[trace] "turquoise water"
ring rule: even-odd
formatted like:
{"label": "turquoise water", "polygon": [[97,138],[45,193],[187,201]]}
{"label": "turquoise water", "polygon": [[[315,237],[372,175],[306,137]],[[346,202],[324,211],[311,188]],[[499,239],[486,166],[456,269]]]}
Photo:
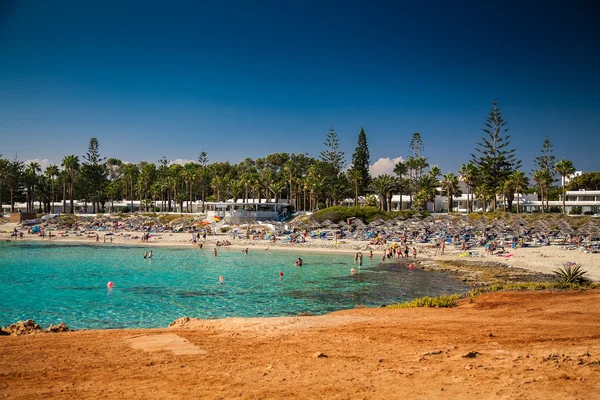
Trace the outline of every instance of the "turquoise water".
{"label": "turquoise water", "polygon": [[[408,268],[395,262],[365,259],[361,268],[353,264],[353,255],[315,254],[251,249],[247,256],[237,250],[220,248],[218,256],[214,257],[211,249],[153,247],[154,256],[152,260],[143,259],[143,254],[149,248],[111,245],[90,246],[55,244],[18,243],[0,243],[0,273],[3,291],[0,301],[0,326],[32,318],[42,326],[64,322],[73,329],[143,328],[164,327],[177,318],[184,316],[204,318],[283,316],[303,313],[318,314],[361,306],[379,306],[427,295],[433,296],[467,291],[463,283],[444,274]],[[299,256],[304,260],[304,267],[292,266]],[[114,289],[106,288],[109,281],[114,283]],[[358,273],[351,276],[350,269],[355,268]],[[220,275],[224,277],[223,283],[218,282]]]}

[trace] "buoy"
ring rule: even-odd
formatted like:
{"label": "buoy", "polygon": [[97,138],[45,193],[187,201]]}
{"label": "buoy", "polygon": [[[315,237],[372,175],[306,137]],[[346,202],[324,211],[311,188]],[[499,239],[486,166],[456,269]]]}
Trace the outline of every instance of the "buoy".
{"label": "buoy", "polygon": [[354,275],[355,274],[355,270],[353,267],[351,270],[351,274]]}
{"label": "buoy", "polygon": [[114,287],[114,283],[111,281],[110,280],[107,284],[107,286],[110,290],[111,289]]}
{"label": "buoy", "polygon": [[283,272],[279,272],[279,276],[282,277],[284,275]]}
{"label": "buoy", "polygon": [[410,269],[413,269],[414,267],[415,266],[411,263],[409,266]]}
{"label": "buoy", "polygon": [[224,282],[224,278],[225,277],[221,276],[220,275],[219,280],[222,284]]}

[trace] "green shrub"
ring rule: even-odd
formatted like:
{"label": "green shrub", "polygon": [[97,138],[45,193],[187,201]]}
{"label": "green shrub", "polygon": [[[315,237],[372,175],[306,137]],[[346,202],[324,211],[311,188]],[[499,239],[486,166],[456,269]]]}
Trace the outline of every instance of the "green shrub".
{"label": "green shrub", "polygon": [[[412,217],[418,211],[410,210],[406,210],[394,212],[385,212],[376,207],[372,207],[368,206],[362,207],[333,206],[317,211],[313,215],[313,217],[316,221],[321,222],[329,220],[335,223],[355,217],[360,219],[367,223],[377,219],[389,220],[401,215],[406,218]],[[428,215],[428,212],[421,212],[422,215]]]}
{"label": "green shrub", "polygon": [[125,207],[121,207],[119,210],[120,213],[127,213],[131,212],[130,208],[127,206]]}
{"label": "green shrub", "polygon": [[387,308],[392,308],[396,309],[403,308],[431,307],[438,308],[444,308],[453,307],[456,305],[456,301],[462,297],[459,293],[454,295],[444,295],[437,297],[430,297],[426,296],[421,298],[419,298],[406,302],[387,306]]}
{"label": "green shrub", "polygon": [[581,207],[575,206],[577,207],[572,207],[569,213],[569,214],[574,215],[580,215],[582,214],[582,210]]}
{"label": "green shrub", "polygon": [[559,283],[569,284],[572,283],[577,283],[581,284],[587,281],[587,278],[585,278],[587,271],[583,270],[581,265],[578,265],[574,263],[564,263],[563,266],[552,272],[556,275],[556,277]]}

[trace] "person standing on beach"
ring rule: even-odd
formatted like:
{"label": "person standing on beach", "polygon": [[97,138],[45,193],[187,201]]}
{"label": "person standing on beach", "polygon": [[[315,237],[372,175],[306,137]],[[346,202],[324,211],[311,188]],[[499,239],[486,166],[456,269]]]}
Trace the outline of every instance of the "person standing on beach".
{"label": "person standing on beach", "polygon": [[442,240],[442,241],[440,245],[441,255],[444,255],[445,247],[445,241]]}
{"label": "person standing on beach", "polygon": [[369,257],[371,261],[373,258],[373,252],[371,249],[370,252]]}
{"label": "person standing on beach", "polygon": [[415,259],[417,258],[417,251],[416,247],[413,247],[412,252],[414,260]]}

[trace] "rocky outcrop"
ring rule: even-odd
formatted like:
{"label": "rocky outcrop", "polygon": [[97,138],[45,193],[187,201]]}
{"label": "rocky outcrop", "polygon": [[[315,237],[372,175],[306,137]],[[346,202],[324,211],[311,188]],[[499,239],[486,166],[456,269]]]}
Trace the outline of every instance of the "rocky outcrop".
{"label": "rocky outcrop", "polygon": [[42,333],[43,331],[41,327],[33,320],[30,319],[25,321],[19,321],[10,325],[6,327],[1,328],[2,331],[9,335],[14,336]]}
{"label": "rocky outcrop", "polygon": [[68,332],[71,330],[63,323],[65,322],[61,322],[61,323],[57,325],[53,325],[51,324],[45,331],[45,332],[50,333],[55,333]]}
{"label": "rocky outcrop", "polygon": [[67,332],[71,330],[63,323],[56,325],[51,325],[46,329],[41,328],[39,324],[35,323],[35,321],[31,319],[24,321],[19,321],[8,326],[4,327],[0,327],[0,335],[6,335],[17,336],[34,334],[45,333],[52,333]]}
{"label": "rocky outcrop", "polygon": [[188,328],[189,323],[192,322],[199,322],[199,318],[191,318],[186,316],[178,319],[169,324],[168,328],[181,328],[183,329]]}

